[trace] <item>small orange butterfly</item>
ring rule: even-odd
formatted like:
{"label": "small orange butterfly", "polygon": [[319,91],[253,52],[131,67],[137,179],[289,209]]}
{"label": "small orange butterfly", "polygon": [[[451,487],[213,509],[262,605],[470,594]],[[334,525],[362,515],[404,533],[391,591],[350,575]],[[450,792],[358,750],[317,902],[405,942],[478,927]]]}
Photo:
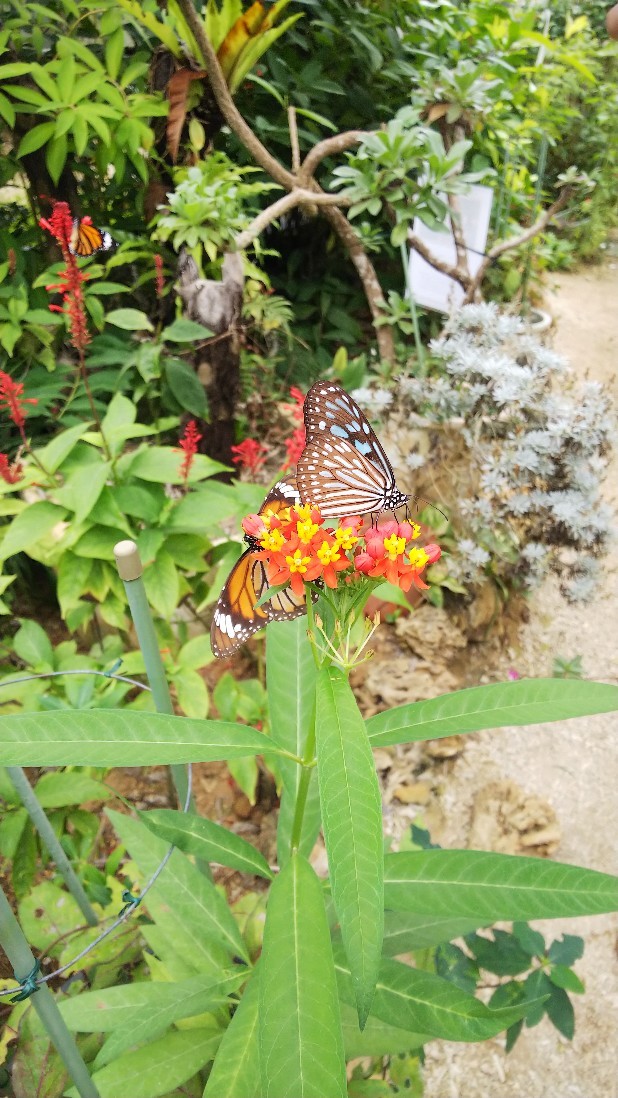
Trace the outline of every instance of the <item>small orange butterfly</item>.
{"label": "small orange butterfly", "polygon": [[102,231],[93,225],[90,216],[80,218],[74,218],[73,227],[69,244],[69,253],[82,257],[88,257],[99,251],[107,251],[113,246],[114,242],[110,233],[106,231]]}

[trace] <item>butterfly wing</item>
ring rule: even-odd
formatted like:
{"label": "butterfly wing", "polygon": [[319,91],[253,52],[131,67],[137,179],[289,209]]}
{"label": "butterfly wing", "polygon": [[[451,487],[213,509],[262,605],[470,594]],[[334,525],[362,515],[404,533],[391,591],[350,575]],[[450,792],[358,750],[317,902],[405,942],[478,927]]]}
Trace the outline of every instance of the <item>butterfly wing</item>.
{"label": "butterfly wing", "polygon": [[297,467],[298,490],[303,503],[311,502],[326,517],[394,510],[407,502],[408,497],[398,490],[390,462],[364,414],[354,400],[338,384],[322,381],[313,385],[305,398],[304,411],[307,443]]}
{"label": "butterfly wing", "polygon": [[107,232],[102,231],[88,221],[75,219],[73,223],[73,229],[69,245],[69,250],[72,254],[82,257],[88,257],[101,250],[109,250],[113,244],[112,236]]}
{"label": "butterfly wing", "polygon": [[[263,560],[257,558],[257,547],[253,543],[241,556],[234,566],[223,588],[214,612],[211,629],[211,648],[216,657],[229,656],[248,640],[252,634],[272,621],[290,619],[304,614],[306,609],[304,594],[299,597],[289,588],[285,588],[261,605],[256,605],[270,585]],[[277,483],[266,496],[260,508],[260,515],[269,512],[276,514],[298,502],[299,498],[295,480],[289,478]]]}

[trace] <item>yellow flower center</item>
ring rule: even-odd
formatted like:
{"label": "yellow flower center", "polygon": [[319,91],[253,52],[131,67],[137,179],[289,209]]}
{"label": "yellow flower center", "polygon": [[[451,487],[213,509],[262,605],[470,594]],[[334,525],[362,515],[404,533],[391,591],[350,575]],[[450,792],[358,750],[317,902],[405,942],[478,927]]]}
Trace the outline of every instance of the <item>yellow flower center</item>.
{"label": "yellow flower center", "polygon": [[263,549],[269,551],[279,551],[285,543],[285,538],[280,529],[276,528],[274,530],[265,532],[260,539],[260,544]]}
{"label": "yellow flower center", "polygon": [[416,523],[412,522],[410,524],[412,531],[411,535],[411,539],[414,540],[420,536],[421,530],[420,526]]}
{"label": "yellow flower center", "polygon": [[305,573],[310,562],[311,557],[302,557],[300,549],[297,549],[293,555],[286,556],[286,562],[289,568],[290,573]]}
{"label": "yellow flower center", "polygon": [[421,571],[425,567],[429,560],[429,559],[424,549],[420,548],[415,548],[410,550],[409,557],[409,562],[413,569]]}
{"label": "yellow flower center", "polygon": [[390,537],[384,539],[384,547],[391,561],[395,561],[397,557],[403,555],[406,545],[405,538],[400,537],[393,533]]}
{"label": "yellow flower center", "polygon": [[323,565],[327,565],[340,559],[339,545],[330,546],[327,541],[324,541],[320,549],[317,550],[317,554],[318,558]]}
{"label": "yellow flower center", "polygon": [[335,530],[335,537],[337,542],[342,549],[345,550],[351,549],[358,541],[358,537],[354,535],[352,527]]}
{"label": "yellow flower center", "polygon": [[313,523],[307,520],[297,522],[297,533],[300,541],[304,544],[308,544],[317,532],[319,528],[317,524]]}

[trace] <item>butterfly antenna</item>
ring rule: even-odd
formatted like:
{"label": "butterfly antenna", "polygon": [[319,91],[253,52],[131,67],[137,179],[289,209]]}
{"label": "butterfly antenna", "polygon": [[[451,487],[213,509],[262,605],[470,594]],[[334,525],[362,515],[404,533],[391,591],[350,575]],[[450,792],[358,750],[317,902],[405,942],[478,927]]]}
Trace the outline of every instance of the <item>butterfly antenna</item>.
{"label": "butterfly antenna", "polygon": [[[422,497],[412,496],[415,501],[419,501],[429,506],[433,507],[444,517],[447,522],[449,521],[448,517],[445,512],[441,510],[435,502],[429,501]],[[408,506],[406,503],[406,515],[408,510]]]}

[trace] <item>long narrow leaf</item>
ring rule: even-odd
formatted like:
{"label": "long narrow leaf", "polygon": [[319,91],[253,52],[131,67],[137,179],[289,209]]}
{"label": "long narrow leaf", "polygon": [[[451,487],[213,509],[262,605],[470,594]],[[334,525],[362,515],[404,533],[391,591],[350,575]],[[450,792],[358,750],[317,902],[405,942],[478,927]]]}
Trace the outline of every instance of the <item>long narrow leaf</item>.
{"label": "long narrow leaf", "polygon": [[551,722],[587,715],[618,710],[618,687],[602,683],[574,680],[531,679],[470,688],[429,700],[396,707],[370,718],[366,723],[372,747],[384,746],[430,739],[499,727]]}
{"label": "long narrow leaf", "polygon": [[199,859],[232,867],[242,872],[261,876],[271,880],[273,875],[263,855],[244,839],[212,821],[192,813],[185,813],[169,809],[161,809],[140,813],[140,818],[149,830],[168,842],[172,843],[185,853],[193,855]]}
{"label": "long narrow leaf", "polygon": [[104,767],[133,766],[220,760],[277,751],[269,738],[252,728],[225,722],[198,720],[160,714],[146,714],[127,710],[85,710],[9,715],[0,718],[0,765],[44,766],[83,765]]}
{"label": "long narrow leaf", "polygon": [[[164,870],[148,893],[144,902],[150,915],[188,961],[199,971],[210,971],[218,966],[227,967],[233,955],[248,959],[246,947],[226,902],[209,879],[179,851],[174,851]],[[108,814],[117,832],[146,878],[155,871],[170,846],[151,834],[142,823],[122,814],[109,810]]]}
{"label": "long narrow leaf", "polygon": [[[274,742],[281,748],[302,758],[315,715],[316,666],[307,636],[306,618],[297,618],[292,621],[271,623],[267,632],[267,681],[271,735]],[[295,762],[282,757],[277,762],[284,786],[278,822],[277,836],[279,862],[282,868],[290,854],[290,838],[302,768]],[[299,849],[308,856],[315,842],[320,824],[320,812],[317,776],[313,769],[310,778]]]}
{"label": "long narrow leaf", "polygon": [[303,855],[294,855],[273,884],[268,904],[260,969],[259,1026],[263,1098],[343,1098],[347,1093],[343,1043],[333,960],[322,888],[313,870]]}
{"label": "long narrow leaf", "polygon": [[618,877],[575,866],[535,858],[461,850],[428,850],[417,852],[405,852],[388,855],[385,860],[385,903],[387,907],[424,915],[472,918],[480,924],[503,920],[524,920],[598,914],[618,910]]}
{"label": "long narrow leaf", "polygon": [[[451,1041],[472,1042],[485,1040],[501,1032],[524,1016],[532,1005],[528,1002],[494,1011],[452,983],[432,973],[417,969],[397,961],[387,959],[382,962],[372,1009],[373,1015],[390,1025],[410,1030],[414,1034],[425,1034]],[[353,1002],[353,992],[347,966],[336,959],[337,978],[341,998],[349,1004]]]}
{"label": "long narrow leaf", "polygon": [[316,702],[316,727],[320,799],[333,899],[340,924],[343,943],[353,976],[360,1026],[364,1025],[371,1005],[381,954],[383,931],[383,842],[381,800],[377,777],[363,719],[345,675],[336,668],[324,668],[318,675]]}
{"label": "long narrow leaf", "polygon": [[258,1028],[259,990],[259,971],[251,979],[244,992],[239,1005],[223,1037],[203,1094],[203,1098],[260,1098],[260,1078]]}

